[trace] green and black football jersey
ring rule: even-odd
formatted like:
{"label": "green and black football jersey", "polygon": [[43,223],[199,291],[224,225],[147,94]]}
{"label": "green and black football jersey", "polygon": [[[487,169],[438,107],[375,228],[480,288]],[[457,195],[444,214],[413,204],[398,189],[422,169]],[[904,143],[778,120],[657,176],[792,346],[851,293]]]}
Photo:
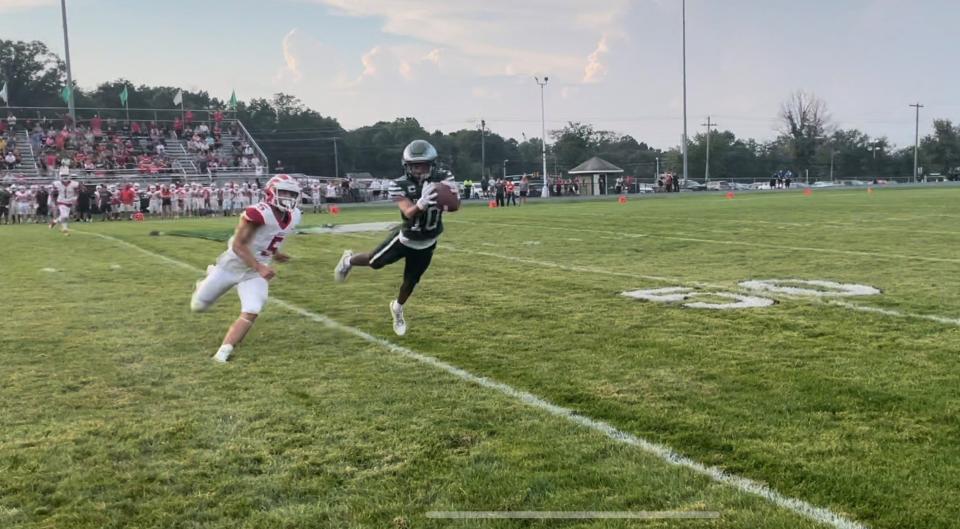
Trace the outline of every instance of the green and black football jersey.
{"label": "green and black football jersey", "polygon": [[[402,220],[401,231],[403,238],[413,241],[430,241],[435,239],[443,232],[442,215],[442,210],[435,205],[431,205],[411,220],[401,215]],[[392,182],[388,190],[389,197],[394,200],[403,197],[415,202],[421,197],[421,192],[424,184],[411,179],[400,178]],[[444,185],[437,182],[435,185]]]}

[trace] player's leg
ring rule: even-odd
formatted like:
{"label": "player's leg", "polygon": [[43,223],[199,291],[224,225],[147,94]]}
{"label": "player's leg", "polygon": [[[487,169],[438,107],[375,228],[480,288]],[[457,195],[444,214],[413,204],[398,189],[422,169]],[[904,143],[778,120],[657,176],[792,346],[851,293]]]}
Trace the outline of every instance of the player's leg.
{"label": "player's leg", "polygon": [[68,222],[69,221],[70,207],[63,205],[58,205],[59,215],[57,222],[60,226],[63,233],[69,233]]}
{"label": "player's leg", "polygon": [[406,333],[407,327],[403,311],[403,307],[413,292],[432,260],[432,256],[436,245],[422,250],[406,249],[404,273],[402,282],[396,300],[390,303],[390,308],[393,321],[393,328],[396,334],[402,336]]}
{"label": "player's leg", "polygon": [[241,301],[241,314],[228,330],[221,346],[214,357],[216,361],[225,362],[230,358],[234,349],[243,339],[252,326],[267,300],[268,294],[268,282],[259,276],[239,282],[236,288]]}
{"label": "player's leg", "polygon": [[196,283],[195,289],[191,297],[190,307],[193,312],[205,312],[224,294],[231,288],[238,283],[239,279],[236,274],[228,271],[216,265],[210,265],[207,270],[207,275],[201,280]]}
{"label": "player's leg", "polygon": [[403,247],[399,240],[399,234],[394,232],[375,249],[371,252],[355,254],[350,250],[345,250],[334,271],[335,281],[344,282],[353,266],[368,266],[374,269],[378,269],[395,262],[404,256]]}

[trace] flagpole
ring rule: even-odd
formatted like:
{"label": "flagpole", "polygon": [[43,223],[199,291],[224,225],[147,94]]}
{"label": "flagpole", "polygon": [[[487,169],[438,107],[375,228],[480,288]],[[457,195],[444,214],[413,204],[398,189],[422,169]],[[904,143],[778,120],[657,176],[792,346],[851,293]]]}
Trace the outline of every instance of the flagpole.
{"label": "flagpole", "polygon": [[127,86],[125,84],[124,88],[124,92],[126,95],[124,99],[124,103],[126,112],[126,118],[128,126],[130,125],[129,108],[129,104],[128,100],[129,98],[129,94]]}

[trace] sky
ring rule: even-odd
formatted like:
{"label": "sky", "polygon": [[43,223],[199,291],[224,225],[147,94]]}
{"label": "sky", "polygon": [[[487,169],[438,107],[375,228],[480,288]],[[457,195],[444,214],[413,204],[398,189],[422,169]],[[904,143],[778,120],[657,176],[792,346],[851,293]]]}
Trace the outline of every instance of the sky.
{"label": "sky", "polygon": [[[541,136],[540,89],[533,76],[550,77],[543,93],[547,130],[560,128],[568,121],[585,122],[665,149],[680,144],[682,135],[681,0],[231,0],[67,0],[73,76],[84,89],[118,77],[142,84],[204,89],[226,101],[234,89],[241,100],[289,92],[320,113],[336,118],[348,129],[398,117],[415,116],[426,129],[449,131],[478,127],[482,118],[493,132],[519,139]],[[825,101],[835,125],[886,137],[900,147],[914,144],[914,101],[924,104],[920,117],[921,137],[936,117],[960,121],[960,72],[956,59],[960,2],[933,0],[687,0],[687,80],[689,136],[704,131],[706,117],[739,136],[767,140],[777,135],[779,105],[795,90],[811,91]],[[0,0],[0,39],[40,40],[64,56],[59,0]]]}

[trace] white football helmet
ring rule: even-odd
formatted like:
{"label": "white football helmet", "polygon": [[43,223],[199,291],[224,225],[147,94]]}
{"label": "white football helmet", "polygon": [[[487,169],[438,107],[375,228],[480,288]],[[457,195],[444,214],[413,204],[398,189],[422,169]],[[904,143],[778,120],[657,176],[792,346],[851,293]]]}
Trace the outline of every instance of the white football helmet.
{"label": "white football helmet", "polygon": [[264,202],[285,211],[290,212],[300,206],[302,194],[300,184],[288,174],[278,174],[271,178],[264,187]]}

